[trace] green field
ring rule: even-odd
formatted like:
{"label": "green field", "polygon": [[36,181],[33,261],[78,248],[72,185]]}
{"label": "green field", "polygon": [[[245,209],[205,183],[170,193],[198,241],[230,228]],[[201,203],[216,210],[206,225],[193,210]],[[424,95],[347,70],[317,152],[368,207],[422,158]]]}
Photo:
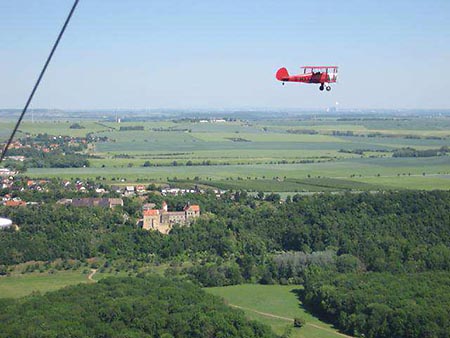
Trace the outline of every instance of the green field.
{"label": "green field", "polygon": [[[140,121],[119,123],[89,120],[78,121],[85,129],[70,129],[74,121],[52,121],[24,122],[18,135],[45,133],[57,135],[85,136],[89,133],[94,136],[107,137],[109,141],[96,143],[88,152],[97,157],[90,159],[90,167],[73,169],[29,169],[26,174],[32,177],[99,178],[108,183],[123,179],[127,182],[163,182],[194,179],[210,185],[230,189],[243,189],[282,192],[304,192],[355,190],[413,189],[450,189],[449,179],[445,175],[450,173],[450,155],[422,158],[392,158],[392,151],[399,148],[412,147],[418,150],[437,149],[450,144],[450,117],[406,117],[402,116],[390,118],[304,118],[282,117],[275,119],[240,120],[217,123],[203,123],[185,120]],[[1,131],[12,128],[12,122],[1,122]],[[143,130],[120,130],[120,128],[141,126]],[[145,162],[150,162],[150,166],[144,167]],[[304,180],[315,178],[314,182]]]}
{"label": "green field", "polygon": [[[98,269],[94,271],[93,269],[86,267],[79,268],[75,270],[55,270],[54,268],[49,271],[43,272],[33,272],[21,273],[29,265],[33,265],[33,263],[26,263],[14,266],[9,276],[0,276],[0,298],[16,298],[25,296],[35,292],[39,292],[43,293],[59,289],[66,286],[82,283],[91,283],[111,276],[118,277],[124,277],[130,275],[125,269],[118,269],[110,267],[109,269]],[[141,272],[163,275],[169,264],[160,264],[158,265],[149,265],[142,267]],[[184,266],[189,266],[191,263],[185,263]],[[120,260],[115,263],[121,264]]]}
{"label": "green field", "polygon": [[44,293],[50,291],[56,290],[69,285],[73,285],[81,283],[86,283],[90,282],[88,279],[87,274],[84,274],[80,271],[59,271],[53,274],[45,273],[35,273],[11,276],[9,277],[4,276],[0,278],[0,298],[16,298],[25,296],[35,292],[39,292]]}
{"label": "green field", "polygon": [[197,175],[199,182],[230,189],[242,189],[270,191],[341,191],[345,185],[344,190],[411,189],[450,189],[450,156],[429,158],[382,158],[348,159],[316,163],[296,164],[231,165],[191,166],[128,167],[124,166],[100,168],[92,167],[88,168],[48,169],[29,169],[25,175],[38,178],[49,177],[93,179],[97,177],[106,179],[109,184],[124,178],[128,182],[166,182],[174,179],[189,180],[195,185],[194,179]]}
{"label": "green field", "polygon": [[299,329],[294,327],[291,338],[333,338],[345,336],[336,331],[332,326],[322,322],[304,310],[297,297],[297,292],[300,291],[301,286],[261,285],[245,284],[236,286],[205,288],[206,291],[224,298],[227,304],[242,309],[246,314],[248,318],[257,320],[271,326],[276,333],[282,334],[288,326],[293,326],[293,318],[299,317],[305,319],[306,325]]}

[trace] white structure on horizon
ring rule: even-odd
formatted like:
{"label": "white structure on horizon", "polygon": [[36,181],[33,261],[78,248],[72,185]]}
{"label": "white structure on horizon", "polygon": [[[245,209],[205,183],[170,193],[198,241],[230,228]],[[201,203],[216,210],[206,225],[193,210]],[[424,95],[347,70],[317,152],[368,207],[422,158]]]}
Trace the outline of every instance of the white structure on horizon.
{"label": "white structure on horizon", "polygon": [[4,229],[8,228],[12,226],[12,220],[5,218],[1,218],[0,216],[0,229]]}

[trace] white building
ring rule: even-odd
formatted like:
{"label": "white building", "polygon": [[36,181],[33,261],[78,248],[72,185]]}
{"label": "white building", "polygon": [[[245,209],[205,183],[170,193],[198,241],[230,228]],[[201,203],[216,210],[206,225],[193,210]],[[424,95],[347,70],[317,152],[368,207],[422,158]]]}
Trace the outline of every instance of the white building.
{"label": "white building", "polygon": [[12,221],[10,219],[4,218],[0,218],[0,230],[3,229],[4,229],[8,228],[12,226]]}

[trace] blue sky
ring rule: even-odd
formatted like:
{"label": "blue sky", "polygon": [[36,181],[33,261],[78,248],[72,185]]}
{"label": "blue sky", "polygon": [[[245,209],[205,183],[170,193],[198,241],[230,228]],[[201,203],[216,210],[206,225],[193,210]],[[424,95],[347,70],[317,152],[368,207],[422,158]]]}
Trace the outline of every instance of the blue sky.
{"label": "blue sky", "polygon": [[[75,109],[106,108],[326,108],[338,102],[342,108],[450,108],[450,0],[337,1],[235,1],[81,0],[75,15],[33,102],[32,107]],[[73,1],[69,0],[0,0],[0,107],[17,108],[22,107],[66,15]],[[285,66],[294,74],[302,65],[335,64],[340,66],[340,79],[330,93],[320,93],[316,85],[290,84],[283,87],[273,77],[278,67]]]}

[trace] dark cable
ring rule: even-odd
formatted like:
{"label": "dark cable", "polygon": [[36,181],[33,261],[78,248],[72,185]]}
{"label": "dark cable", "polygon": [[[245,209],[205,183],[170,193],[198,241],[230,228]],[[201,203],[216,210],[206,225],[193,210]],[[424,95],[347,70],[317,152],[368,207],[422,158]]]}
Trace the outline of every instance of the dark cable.
{"label": "dark cable", "polygon": [[19,127],[23,118],[34,95],[48,66],[59,43],[73,14],[78,4],[79,0],[75,0],[75,1],[65,22],[56,40],[50,53],[40,74],[35,84],[23,110],[18,120],[8,141],[1,155],[0,159],[0,163],[2,162],[6,155],[8,149],[15,135],[15,134]]}

